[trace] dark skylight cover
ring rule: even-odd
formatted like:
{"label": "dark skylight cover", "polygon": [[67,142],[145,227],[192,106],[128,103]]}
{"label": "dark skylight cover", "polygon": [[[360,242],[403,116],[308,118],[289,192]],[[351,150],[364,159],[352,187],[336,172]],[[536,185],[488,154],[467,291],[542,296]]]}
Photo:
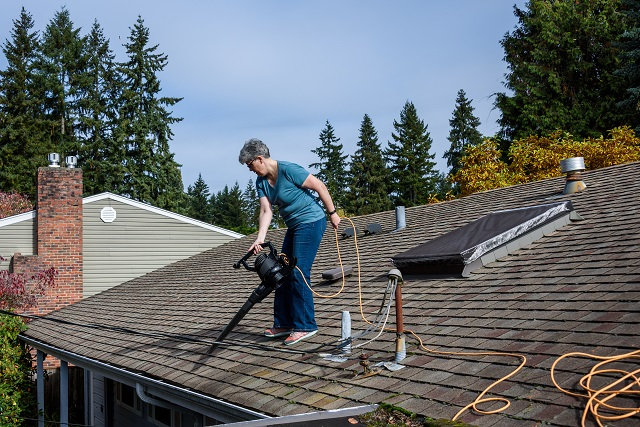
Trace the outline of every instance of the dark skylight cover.
{"label": "dark skylight cover", "polygon": [[554,203],[495,212],[482,217],[462,227],[440,236],[430,241],[399,254],[392,258],[394,265],[404,274],[453,274],[460,275],[467,266],[477,261],[486,254],[505,246],[522,236],[553,222],[560,217],[567,216],[574,210],[570,201]]}

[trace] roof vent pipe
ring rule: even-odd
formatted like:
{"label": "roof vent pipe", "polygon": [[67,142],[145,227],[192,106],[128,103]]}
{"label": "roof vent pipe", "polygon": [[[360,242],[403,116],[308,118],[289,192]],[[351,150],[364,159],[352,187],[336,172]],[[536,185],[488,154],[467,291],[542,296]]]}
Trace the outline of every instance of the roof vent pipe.
{"label": "roof vent pipe", "polygon": [[393,231],[397,231],[406,228],[405,207],[403,206],[398,206],[395,208],[396,222],[396,229]]}
{"label": "roof vent pipe", "polygon": [[51,153],[48,155],[49,167],[59,167],[60,165],[59,166],[60,157],[58,153]]}
{"label": "roof vent pipe", "polygon": [[562,173],[566,173],[566,180],[563,194],[571,194],[583,191],[586,187],[586,185],[582,179],[582,173],[585,169],[584,157],[574,157],[561,160],[560,164]]}
{"label": "roof vent pipe", "polygon": [[75,156],[67,156],[65,159],[65,163],[68,169],[69,168],[75,168],[77,165],[77,157]]}
{"label": "roof vent pipe", "polygon": [[341,341],[348,344],[343,346],[342,351],[345,355],[351,353],[351,344],[348,343],[351,338],[351,319],[349,311],[342,311],[341,332]]}
{"label": "roof vent pipe", "polygon": [[389,281],[395,281],[395,294],[396,316],[396,349],[395,362],[398,363],[406,358],[406,350],[404,329],[402,301],[402,292],[401,292],[403,281],[402,273],[397,269],[393,269],[389,271],[388,276]]}

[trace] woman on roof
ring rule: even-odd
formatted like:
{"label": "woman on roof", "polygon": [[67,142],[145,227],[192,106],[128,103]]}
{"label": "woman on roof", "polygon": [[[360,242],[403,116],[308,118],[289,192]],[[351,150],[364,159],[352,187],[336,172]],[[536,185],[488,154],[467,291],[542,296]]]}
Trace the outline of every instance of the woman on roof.
{"label": "woman on roof", "polygon": [[275,290],[274,305],[274,326],[265,330],[265,336],[273,338],[287,336],[284,345],[292,345],[315,334],[318,330],[315,320],[313,294],[307,285],[310,281],[310,271],[323,235],[326,229],[327,218],[323,209],[316,200],[311,191],[315,191],[322,202],[333,227],[337,228],[340,222],[335,206],[325,184],[302,167],[294,163],[272,159],[268,148],[261,140],[253,138],[245,143],[239,154],[239,162],[257,174],[256,186],[260,204],[258,234],[256,239],[249,249],[258,253],[265,238],[273,217],[272,205],[277,205],[287,227],[281,252],[289,256],[297,258],[297,266],[302,272],[304,276],[295,268],[284,284]]}

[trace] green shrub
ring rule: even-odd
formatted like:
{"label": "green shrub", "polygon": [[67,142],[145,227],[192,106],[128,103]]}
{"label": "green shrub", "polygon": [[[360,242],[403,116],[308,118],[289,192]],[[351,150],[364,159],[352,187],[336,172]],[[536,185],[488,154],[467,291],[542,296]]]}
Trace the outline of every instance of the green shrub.
{"label": "green shrub", "polygon": [[32,369],[32,363],[31,356],[25,345],[19,341],[18,334],[27,328],[20,317],[0,314],[0,352],[2,356],[0,360],[0,427],[17,427],[23,425],[21,419],[31,417],[34,413],[36,404],[32,390],[33,384],[31,377]]}

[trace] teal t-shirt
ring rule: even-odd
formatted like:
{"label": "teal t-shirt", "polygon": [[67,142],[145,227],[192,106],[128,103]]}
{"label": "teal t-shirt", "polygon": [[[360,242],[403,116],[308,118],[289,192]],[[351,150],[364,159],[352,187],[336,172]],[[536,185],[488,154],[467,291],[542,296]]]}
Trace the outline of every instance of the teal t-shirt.
{"label": "teal t-shirt", "polygon": [[310,190],[302,188],[302,185],[310,173],[302,167],[294,163],[283,161],[277,161],[278,167],[278,173],[275,186],[271,186],[266,178],[262,177],[258,177],[256,181],[256,185],[258,197],[267,197],[271,204],[279,206],[279,211],[283,218],[286,224],[289,228],[302,223],[314,222],[325,217],[324,211],[318,203]]}

